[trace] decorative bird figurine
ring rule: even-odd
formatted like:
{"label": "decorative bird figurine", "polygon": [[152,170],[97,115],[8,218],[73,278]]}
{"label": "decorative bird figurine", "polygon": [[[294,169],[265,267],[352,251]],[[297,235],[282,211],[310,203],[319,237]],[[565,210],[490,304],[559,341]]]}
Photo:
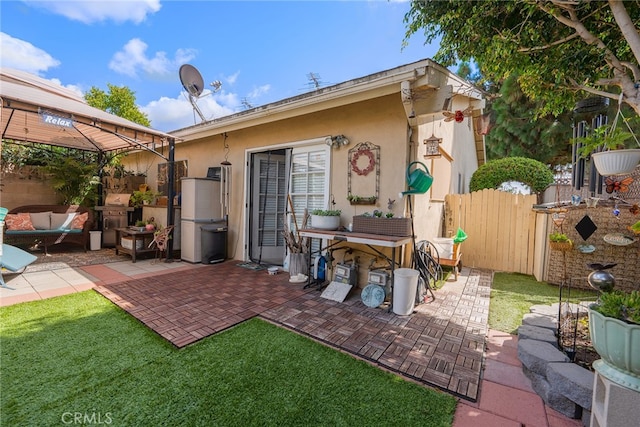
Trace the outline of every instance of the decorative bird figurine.
{"label": "decorative bird figurine", "polygon": [[389,211],[393,210],[393,207],[395,203],[395,200],[393,200],[389,198],[388,200],[388,204],[387,207]]}

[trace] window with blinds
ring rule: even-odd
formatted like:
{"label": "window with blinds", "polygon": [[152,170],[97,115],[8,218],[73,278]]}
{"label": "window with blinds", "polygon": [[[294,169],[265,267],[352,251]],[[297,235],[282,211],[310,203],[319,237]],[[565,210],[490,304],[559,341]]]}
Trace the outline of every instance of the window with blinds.
{"label": "window with blinds", "polygon": [[326,209],[329,201],[329,147],[323,145],[318,146],[295,148],[292,153],[291,158],[290,189],[290,194],[297,223],[298,228],[302,228],[305,208],[310,213],[315,209]]}

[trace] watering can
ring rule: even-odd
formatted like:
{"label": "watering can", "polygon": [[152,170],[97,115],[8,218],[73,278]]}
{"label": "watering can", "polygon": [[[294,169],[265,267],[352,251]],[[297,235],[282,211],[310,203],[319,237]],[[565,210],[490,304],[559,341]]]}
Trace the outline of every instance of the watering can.
{"label": "watering can", "polygon": [[427,166],[420,162],[414,161],[407,166],[406,177],[407,184],[410,189],[401,193],[402,197],[408,194],[423,194],[427,192],[433,183],[433,177],[429,172]]}

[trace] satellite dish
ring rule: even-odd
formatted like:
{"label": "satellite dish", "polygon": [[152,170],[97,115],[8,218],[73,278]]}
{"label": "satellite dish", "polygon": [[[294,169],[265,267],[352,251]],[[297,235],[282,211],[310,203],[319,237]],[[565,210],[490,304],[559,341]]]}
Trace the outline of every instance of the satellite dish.
{"label": "satellite dish", "polygon": [[181,82],[186,91],[192,96],[197,97],[201,95],[204,88],[204,81],[200,73],[196,68],[189,64],[185,64],[180,67],[179,74]]}
{"label": "satellite dish", "polygon": [[187,64],[183,64],[179,70],[180,79],[182,84],[189,96],[189,100],[193,108],[198,114],[203,122],[207,120],[197,105],[196,100],[202,93],[204,86],[204,81],[199,71],[191,65]]}

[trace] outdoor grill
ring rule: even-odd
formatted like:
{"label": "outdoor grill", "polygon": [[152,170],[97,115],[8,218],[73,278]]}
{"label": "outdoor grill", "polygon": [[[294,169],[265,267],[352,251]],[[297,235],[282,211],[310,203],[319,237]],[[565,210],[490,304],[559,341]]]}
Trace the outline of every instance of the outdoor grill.
{"label": "outdoor grill", "polygon": [[132,212],[134,208],[129,206],[130,194],[124,193],[115,193],[111,194],[107,194],[105,198],[105,204],[102,206],[96,206],[95,210],[101,212],[102,238],[102,246],[115,246],[116,242],[116,237],[115,228],[128,227],[128,212]]}

